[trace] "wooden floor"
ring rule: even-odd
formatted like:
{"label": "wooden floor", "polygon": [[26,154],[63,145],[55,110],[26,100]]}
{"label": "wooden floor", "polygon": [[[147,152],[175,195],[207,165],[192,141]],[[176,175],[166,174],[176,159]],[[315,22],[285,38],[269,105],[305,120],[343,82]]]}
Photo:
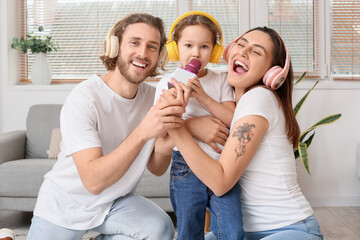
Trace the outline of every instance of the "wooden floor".
{"label": "wooden floor", "polygon": [[360,240],[360,206],[356,207],[328,207],[314,208],[315,214],[320,224],[321,230],[326,240]]}
{"label": "wooden floor", "polygon": [[[360,240],[360,206],[356,207],[322,207],[314,208],[315,214],[320,223],[321,230],[324,235],[326,240]],[[21,229],[25,229],[29,227],[32,215],[31,213],[26,213],[6,211],[0,211],[0,228]]]}

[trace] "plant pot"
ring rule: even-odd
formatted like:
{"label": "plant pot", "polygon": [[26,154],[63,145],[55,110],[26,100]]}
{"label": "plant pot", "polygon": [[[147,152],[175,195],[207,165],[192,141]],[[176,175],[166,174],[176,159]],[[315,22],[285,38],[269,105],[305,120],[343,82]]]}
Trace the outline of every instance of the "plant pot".
{"label": "plant pot", "polygon": [[47,58],[47,54],[43,53],[35,53],[35,58],[32,66],[31,73],[31,78],[32,84],[37,85],[49,85],[51,82],[51,71],[49,63]]}

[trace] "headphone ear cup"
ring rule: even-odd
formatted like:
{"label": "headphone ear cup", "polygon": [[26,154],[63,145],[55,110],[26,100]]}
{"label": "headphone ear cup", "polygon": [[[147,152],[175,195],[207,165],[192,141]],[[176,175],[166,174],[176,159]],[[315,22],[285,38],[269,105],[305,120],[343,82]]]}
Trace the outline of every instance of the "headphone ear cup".
{"label": "headphone ear cup", "polygon": [[106,43],[106,50],[105,55],[109,57],[109,58],[113,58],[117,57],[119,49],[119,42],[118,37],[114,35],[111,35],[107,38]]}
{"label": "headphone ear cup", "polygon": [[167,51],[164,46],[159,54],[158,60],[157,63],[157,67],[159,67],[164,68],[168,62],[169,58],[168,60],[168,57]]}
{"label": "headphone ear cup", "polygon": [[223,46],[217,43],[214,47],[210,58],[209,62],[214,63],[218,63],[221,58],[222,54],[224,49]]}
{"label": "headphone ear cup", "polygon": [[273,67],[269,69],[266,73],[263,78],[263,83],[267,86],[273,89],[277,89],[282,85],[286,78],[286,76],[284,76],[283,70],[284,69],[279,66],[273,66]]}
{"label": "headphone ear cup", "polygon": [[235,40],[233,41],[227,45],[227,47],[225,48],[223,57],[225,61],[228,61],[230,53],[232,49],[236,44],[237,40],[235,42]]}
{"label": "headphone ear cup", "polygon": [[178,47],[176,42],[175,41],[171,41],[166,44],[166,47],[168,55],[170,61],[178,61],[180,60],[179,55]]}

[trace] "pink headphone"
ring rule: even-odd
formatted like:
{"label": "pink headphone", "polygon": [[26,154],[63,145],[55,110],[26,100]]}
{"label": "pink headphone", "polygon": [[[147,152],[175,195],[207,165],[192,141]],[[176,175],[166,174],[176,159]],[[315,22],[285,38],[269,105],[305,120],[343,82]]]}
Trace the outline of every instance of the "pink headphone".
{"label": "pink headphone", "polygon": [[[287,48],[284,42],[283,43],[285,48],[286,54],[285,66],[283,68],[279,66],[274,66],[269,69],[265,74],[263,78],[263,83],[267,86],[275,90],[279,88],[284,82],[288,73],[290,64],[289,54],[288,53]],[[223,56],[224,60],[228,61],[229,56],[232,49],[237,43],[237,41],[245,34],[243,34],[228,44],[229,45],[225,48]]]}

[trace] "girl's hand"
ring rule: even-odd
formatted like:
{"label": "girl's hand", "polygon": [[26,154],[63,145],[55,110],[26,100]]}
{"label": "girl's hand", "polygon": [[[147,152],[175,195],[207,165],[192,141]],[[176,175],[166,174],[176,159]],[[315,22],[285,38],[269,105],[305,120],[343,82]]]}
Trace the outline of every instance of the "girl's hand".
{"label": "girl's hand", "polygon": [[197,139],[207,144],[215,150],[216,152],[221,153],[221,149],[219,148],[217,144],[223,145],[224,146],[229,134],[229,132],[225,125],[219,120],[213,117],[209,116],[201,116],[203,117],[190,118],[184,121],[184,125],[191,135]]}
{"label": "girl's hand", "polygon": [[191,97],[193,97],[197,99],[200,103],[204,103],[209,96],[207,94],[204,90],[199,79],[196,77],[192,78],[194,79],[189,79],[187,85],[189,87],[193,90]]}

